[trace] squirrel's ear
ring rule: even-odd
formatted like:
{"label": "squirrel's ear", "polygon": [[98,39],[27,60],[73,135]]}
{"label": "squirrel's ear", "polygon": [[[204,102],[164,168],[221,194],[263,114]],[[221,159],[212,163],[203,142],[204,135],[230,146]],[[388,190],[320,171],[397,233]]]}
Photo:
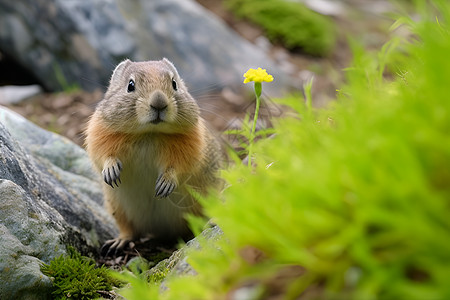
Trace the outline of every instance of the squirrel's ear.
{"label": "squirrel's ear", "polygon": [[112,76],[111,77],[111,83],[116,77],[120,77],[122,75],[123,71],[131,62],[129,59],[125,59],[125,60],[121,62],[121,63],[117,65],[113,72]]}
{"label": "squirrel's ear", "polygon": [[166,58],[163,58],[162,61],[164,63],[176,74],[178,75],[178,72],[173,63]]}

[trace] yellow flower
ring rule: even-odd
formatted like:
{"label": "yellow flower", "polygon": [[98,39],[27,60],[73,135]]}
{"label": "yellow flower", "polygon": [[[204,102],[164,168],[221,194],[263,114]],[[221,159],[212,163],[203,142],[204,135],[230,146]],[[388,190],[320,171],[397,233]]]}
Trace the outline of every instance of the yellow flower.
{"label": "yellow flower", "polygon": [[243,76],[245,77],[244,84],[252,81],[261,83],[262,82],[272,82],[273,80],[273,76],[267,73],[265,69],[257,68],[259,69],[249,69]]}

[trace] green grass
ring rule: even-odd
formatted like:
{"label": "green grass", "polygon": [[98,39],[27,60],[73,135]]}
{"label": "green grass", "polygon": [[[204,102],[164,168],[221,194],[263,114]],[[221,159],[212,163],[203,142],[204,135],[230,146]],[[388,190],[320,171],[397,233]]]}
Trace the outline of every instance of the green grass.
{"label": "green grass", "polygon": [[113,277],[110,270],[105,267],[96,267],[95,262],[88,258],[82,256],[72,248],[69,248],[69,254],[60,256],[51,261],[50,264],[43,264],[41,268],[42,273],[47,276],[53,278],[53,289],[52,293],[55,299],[96,299],[100,297],[99,291],[109,291],[115,286],[120,286],[121,282]]}
{"label": "green grass", "polygon": [[228,0],[224,3],[238,16],[244,18],[258,25],[262,28],[269,39],[274,42],[279,42],[289,49],[294,50],[300,49],[306,53],[319,56],[327,55],[333,49],[336,38],[336,32],[334,26],[333,21],[327,17],[311,11],[302,4],[284,0]]}
{"label": "green grass", "polygon": [[60,65],[56,63],[53,63],[53,69],[55,78],[59,85],[61,90],[67,93],[72,93],[81,90],[80,86],[76,83],[69,83],[64,75],[63,71]]}
{"label": "green grass", "polygon": [[[188,261],[199,275],[167,279],[165,284],[169,289],[161,293],[157,284],[148,285],[137,279],[133,279],[133,288],[126,291],[127,299],[230,299],[238,291],[247,291],[246,298],[261,299],[283,295],[283,299],[341,299],[450,299],[450,266],[450,166],[450,58],[450,4],[436,1],[433,9],[426,5],[418,6],[419,22],[403,19],[413,34],[408,40],[392,40],[378,53],[368,53],[354,44],[354,63],[347,70],[347,84],[338,91],[336,102],[324,109],[313,109],[307,92],[307,101],[294,96],[283,99],[279,103],[289,104],[296,113],[296,117],[279,120],[275,126],[275,138],[261,140],[254,145],[255,168],[240,164],[223,173],[229,185],[220,197],[212,196],[202,201],[207,215],[223,229],[226,238],[211,244],[205,243],[202,250],[191,252]],[[386,66],[395,74],[387,79],[383,76]]]}

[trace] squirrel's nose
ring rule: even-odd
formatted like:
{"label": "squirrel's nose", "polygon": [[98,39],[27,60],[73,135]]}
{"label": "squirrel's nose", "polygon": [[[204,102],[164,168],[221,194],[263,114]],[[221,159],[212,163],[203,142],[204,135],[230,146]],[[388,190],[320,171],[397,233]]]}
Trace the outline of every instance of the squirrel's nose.
{"label": "squirrel's nose", "polygon": [[159,106],[156,106],[152,104],[149,106],[154,110],[159,112],[165,110],[167,107],[167,105],[161,106],[163,105]]}
{"label": "squirrel's nose", "polygon": [[166,109],[168,105],[167,104],[167,97],[162,93],[158,91],[157,92],[156,91],[152,97],[152,100],[150,104],[150,107],[154,110],[158,112],[160,112]]}

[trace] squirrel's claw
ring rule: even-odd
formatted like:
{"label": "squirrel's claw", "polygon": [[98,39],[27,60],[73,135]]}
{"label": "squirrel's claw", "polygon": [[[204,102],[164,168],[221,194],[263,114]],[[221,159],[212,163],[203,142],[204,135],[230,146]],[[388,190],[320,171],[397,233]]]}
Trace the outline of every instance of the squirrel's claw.
{"label": "squirrel's claw", "polygon": [[122,164],[120,160],[118,159],[109,158],[105,163],[104,165],[104,169],[102,171],[103,180],[109,185],[113,188],[114,188],[114,184],[115,184],[117,188],[121,182],[120,177],[120,173],[122,169]]}
{"label": "squirrel's claw", "polygon": [[162,197],[162,198],[166,197],[172,193],[176,187],[176,183],[173,181],[165,177],[162,173],[158,178],[156,182],[155,191],[156,192],[155,196],[158,197]]}
{"label": "squirrel's claw", "polygon": [[130,240],[126,239],[118,238],[115,239],[107,240],[102,247],[101,246],[100,252],[103,257],[114,257],[118,254],[129,244]]}

